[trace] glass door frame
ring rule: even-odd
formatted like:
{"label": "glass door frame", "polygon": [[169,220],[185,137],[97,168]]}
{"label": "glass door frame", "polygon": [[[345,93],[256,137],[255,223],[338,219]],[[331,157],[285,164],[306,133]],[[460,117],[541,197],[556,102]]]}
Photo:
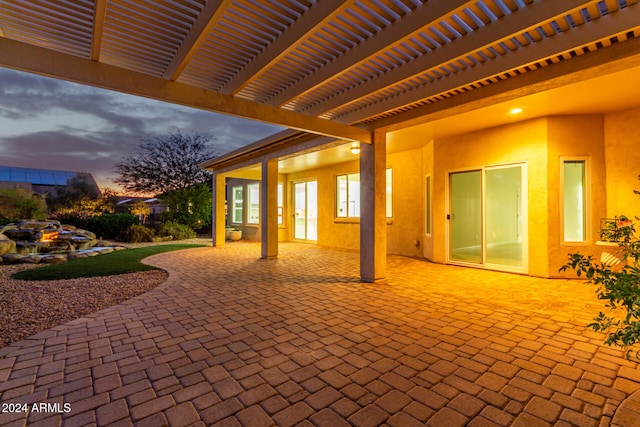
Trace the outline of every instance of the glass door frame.
{"label": "glass door frame", "polygon": [[[318,186],[316,179],[304,179],[306,180],[291,181],[292,197],[292,225],[291,234],[292,240],[306,242],[317,242],[318,202],[318,198],[317,194]],[[298,203],[296,192],[296,186],[304,183],[304,196],[305,198],[304,203],[305,207],[304,212],[304,238],[296,237],[296,219],[297,201]],[[315,203],[316,207],[315,212],[315,238],[309,239],[309,197],[308,184],[311,182],[315,183],[315,192],[316,198]]]}
{"label": "glass door frame", "polygon": [[[446,176],[445,202],[447,219],[446,230],[446,262],[450,264],[510,272],[528,274],[528,176],[527,161],[510,163],[453,169],[445,172]],[[486,171],[503,169],[521,167],[521,186],[520,199],[521,207],[520,216],[522,240],[521,245],[521,256],[522,260],[520,266],[511,266],[504,264],[487,263],[487,218]],[[457,173],[479,171],[481,180],[481,218],[480,222],[481,230],[481,247],[482,259],[480,263],[463,261],[452,257],[452,218],[451,175]]]}

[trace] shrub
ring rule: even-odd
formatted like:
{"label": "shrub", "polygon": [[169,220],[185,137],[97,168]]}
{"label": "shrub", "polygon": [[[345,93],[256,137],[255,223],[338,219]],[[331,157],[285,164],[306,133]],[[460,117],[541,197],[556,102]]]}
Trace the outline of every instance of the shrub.
{"label": "shrub", "polygon": [[65,213],[63,214],[57,214],[52,216],[52,218],[58,220],[61,224],[70,225],[74,226],[81,229],[88,229],[89,222],[90,218],[81,216],[79,214],[69,213]]}
{"label": "shrub", "polygon": [[606,301],[605,306],[608,313],[602,312],[588,326],[597,331],[605,332],[607,336],[604,344],[625,349],[627,359],[635,351],[636,358],[640,358],[640,238],[635,235],[635,229],[633,223],[624,215],[605,222],[605,226],[600,232],[601,238],[611,242],[617,243],[616,253],[606,260],[598,262],[591,254],[587,256],[579,253],[570,253],[568,262],[560,268],[561,272],[572,268],[578,277],[584,274],[588,283],[596,286],[596,293],[599,299]]}
{"label": "shrub", "polygon": [[0,189],[0,214],[6,221],[11,222],[21,219],[37,219],[41,220],[46,218],[47,205],[44,197],[36,194],[29,190],[18,188]]}
{"label": "shrub", "polygon": [[116,213],[114,214],[104,214],[90,217],[86,229],[93,232],[97,236],[103,239],[115,239],[125,230],[134,225],[139,225],[139,219],[134,215],[126,213]]}
{"label": "shrub", "polygon": [[168,221],[162,224],[158,232],[159,236],[171,236],[173,240],[178,240],[195,238],[196,234],[194,230],[187,225],[181,224],[172,221]]}
{"label": "shrub", "polygon": [[130,243],[151,242],[154,236],[153,230],[141,225],[132,225],[121,232],[119,236],[118,235],[118,240]]}

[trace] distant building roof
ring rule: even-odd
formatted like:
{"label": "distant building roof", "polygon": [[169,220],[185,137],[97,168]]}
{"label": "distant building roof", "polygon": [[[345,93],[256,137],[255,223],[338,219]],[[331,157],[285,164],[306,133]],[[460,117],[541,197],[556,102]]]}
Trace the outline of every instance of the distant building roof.
{"label": "distant building roof", "polygon": [[66,185],[68,179],[80,174],[77,172],[52,170],[6,166],[0,166],[0,181],[17,182],[28,182],[35,185],[50,185],[54,186],[59,185]]}
{"label": "distant building roof", "polygon": [[78,176],[85,177],[89,183],[95,187],[100,194],[100,190],[92,174],[83,172],[54,170],[8,166],[0,166],[0,183],[25,183],[30,184],[33,190],[38,193],[45,191],[49,192],[49,188],[57,186],[66,186],[69,179]]}

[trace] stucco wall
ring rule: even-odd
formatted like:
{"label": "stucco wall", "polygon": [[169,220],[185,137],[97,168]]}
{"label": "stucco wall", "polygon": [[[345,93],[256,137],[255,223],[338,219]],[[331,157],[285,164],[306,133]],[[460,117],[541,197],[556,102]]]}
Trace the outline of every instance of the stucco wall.
{"label": "stucco wall", "polygon": [[[423,176],[425,179],[429,175],[431,178],[431,203],[433,203],[434,163],[433,154],[434,156],[434,142],[430,141],[422,150],[423,162]],[[438,235],[433,228],[433,212],[431,212],[431,233],[427,235],[426,225],[427,221],[426,212],[423,217],[423,233],[424,237],[423,250],[423,256],[430,260],[434,260],[434,239],[438,237]],[[423,190],[424,197],[423,204],[426,208],[426,181],[422,181],[425,183]]]}
{"label": "stucco wall", "polygon": [[547,234],[536,231],[547,228],[547,166],[546,145],[547,123],[545,119],[537,119],[434,141],[434,210],[433,214],[434,236],[434,261],[444,263],[447,259],[447,244],[446,240],[448,223],[446,216],[448,209],[446,196],[448,173],[455,170],[468,169],[491,165],[526,162],[528,173],[527,187],[528,195],[528,205],[529,275],[547,275]]}
{"label": "stucco wall", "polygon": [[[355,219],[335,219],[335,180],[337,175],[360,172],[358,159],[353,161],[337,164],[330,167],[310,170],[289,174],[287,178],[287,192],[291,192],[292,183],[300,181],[316,180],[318,184],[318,236],[317,245],[350,249],[359,249],[359,221]],[[290,218],[293,213],[291,209],[294,200],[290,195],[287,212]],[[289,238],[293,237],[293,230],[289,227],[288,232]]]}
{"label": "stucco wall", "polygon": [[[594,242],[598,240],[599,219],[605,215],[605,168],[603,119],[601,115],[585,115],[581,116],[572,116],[552,117],[548,118],[548,146],[549,218],[547,231],[549,238],[548,248],[549,258],[548,265],[549,277],[559,277],[563,275],[558,272],[559,267],[567,261],[569,253],[575,252],[590,253],[597,252]],[[561,186],[561,162],[563,158],[582,158],[586,158],[588,162],[588,202],[587,241],[583,243],[564,243],[563,220],[561,212],[563,208]],[[575,277],[574,273],[568,273],[563,276]]]}
{"label": "stucco wall", "polygon": [[604,120],[604,130],[607,186],[606,216],[611,217],[623,214],[631,218],[640,215],[640,196],[634,194],[632,190],[640,190],[640,182],[637,178],[640,174],[640,109],[622,111],[605,115]]}
{"label": "stucco wall", "polygon": [[[435,141],[434,156],[434,261],[447,262],[447,244],[446,239],[448,223],[446,217],[448,208],[446,196],[448,173],[455,170],[520,162],[526,162],[527,167],[528,213],[528,274],[545,277],[559,277],[558,269],[565,261],[569,252],[582,251],[593,252],[600,218],[604,213],[606,188],[603,140],[603,121],[601,116],[567,116],[536,119]],[[589,200],[589,230],[588,241],[582,244],[568,244],[563,242],[561,222],[561,201],[560,180],[561,160],[563,156],[588,158],[590,183]]]}
{"label": "stucco wall", "polygon": [[393,154],[387,156],[387,167],[392,167],[393,181],[392,193],[393,203],[392,220],[387,222],[387,253],[419,257],[423,256],[424,232],[423,220],[424,216],[424,177],[422,173],[422,150],[416,149]]}
{"label": "stucco wall", "polygon": [[[392,167],[393,181],[393,218],[387,222],[387,253],[411,256],[422,256],[424,202],[424,189],[422,172],[422,150],[416,149],[387,156],[387,167]],[[335,218],[336,175],[359,172],[359,160],[354,160],[329,167],[288,174],[287,179],[287,186],[289,193],[293,182],[314,179],[318,184],[319,217],[318,222],[318,245],[358,250],[360,245],[360,224],[358,218]],[[292,235],[290,229],[287,234]],[[293,203],[290,199],[289,206]]]}

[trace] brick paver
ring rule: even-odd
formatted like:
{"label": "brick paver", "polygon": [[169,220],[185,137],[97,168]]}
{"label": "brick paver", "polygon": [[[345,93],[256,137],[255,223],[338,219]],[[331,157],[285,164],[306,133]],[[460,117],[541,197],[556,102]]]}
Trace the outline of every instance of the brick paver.
{"label": "brick paver", "polygon": [[358,253],[290,243],[281,244],[278,260],[259,260],[260,246],[242,241],[219,248],[208,247],[156,255],[147,261],[171,272],[168,281],[152,291],[127,302],[43,332],[0,350],[0,426],[35,425],[172,425],[292,426],[297,425],[364,426],[563,425],[626,426],[640,425],[640,369],[617,350],[602,346],[603,336],[585,328],[602,307],[591,288],[577,281],[544,279],[442,265],[390,255],[386,284],[359,283]]}

